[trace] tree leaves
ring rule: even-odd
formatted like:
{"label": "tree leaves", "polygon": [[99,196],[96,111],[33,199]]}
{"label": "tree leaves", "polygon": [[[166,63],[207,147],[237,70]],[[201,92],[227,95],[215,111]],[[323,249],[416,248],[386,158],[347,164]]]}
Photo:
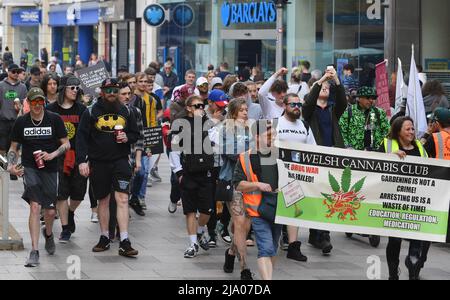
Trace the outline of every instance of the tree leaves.
{"label": "tree leaves", "polygon": [[329,180],[332,190],[336,193],[340,192],[340,186],[338,182],[335,177],[330,173],[332,172],[329,172]]}
{"label": "tree leaves", "polygon": [[365,181],[367,177],[364,177],[364,178],[357,182],[351,189],[353,191],[357,193],[361,191],[364,185]]}
{"label": "tree leaves", "polygon": [[348,166],[344,171],[341,180],[342,191],[346,193],[350,191],[351,179],[351,170]]}

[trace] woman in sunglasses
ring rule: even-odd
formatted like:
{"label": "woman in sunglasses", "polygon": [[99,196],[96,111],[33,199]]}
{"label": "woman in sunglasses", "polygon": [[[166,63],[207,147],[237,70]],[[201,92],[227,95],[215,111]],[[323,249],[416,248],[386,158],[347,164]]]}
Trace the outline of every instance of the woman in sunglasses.
{"label": "woman in sunglasses", "polygon": [[[190,96],[186,102],[186,107],[187,117],[181,119],[175,120],[172,126],[173,131],[172,142],[172,151],[170,156],[172,171],[176,174],[180,184],[184,214],[187,220],[187,230],[190,244],[184,254],[184,258],[193,258],[197,256],[200,246],[204,251],[209,251],[207,224],[210,218],[211,209],[212,186],[211,174],[214,167],[214,157],[210,138],[209,137],[208,129],[213,127],[212,124],[205,124],[209,121],[205,114],[205,106],[202,98],[198,96]],[[198,220],[196,218],[196,213],[200,213]]]}

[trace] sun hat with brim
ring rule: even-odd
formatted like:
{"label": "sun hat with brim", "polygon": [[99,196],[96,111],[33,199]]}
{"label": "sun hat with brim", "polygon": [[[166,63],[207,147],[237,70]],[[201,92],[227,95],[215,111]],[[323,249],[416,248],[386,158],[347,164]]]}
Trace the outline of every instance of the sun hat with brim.
{"label": "sun hat with brim", "polygon": [[357,97],[360,98],[375,99],[378,97],[376,89],[372,87],[368,87],[366,86],[358,89],[357,93]]}
{"label": "sun hat with brim", "polygon": [[43,100],[47,99],[45,97],[45,95],[42,89],[35,87],[33,88],[31,88],[28,93],[27,96],[28,101],[34,101],[39,99]]}

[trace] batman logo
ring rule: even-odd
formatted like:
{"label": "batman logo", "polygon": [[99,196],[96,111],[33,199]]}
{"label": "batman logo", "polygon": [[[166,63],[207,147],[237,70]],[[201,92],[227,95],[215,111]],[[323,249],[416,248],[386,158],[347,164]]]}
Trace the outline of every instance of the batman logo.
{"label": "batman logo", "polygon": [[97,130],[110,133],[114,132],[114,130],[115,126],[120,125],[122,125],[125,129],[126,125],[126,120],[123,116],[110,114],[108,115],[104,115],[99,117],[95,125]]}

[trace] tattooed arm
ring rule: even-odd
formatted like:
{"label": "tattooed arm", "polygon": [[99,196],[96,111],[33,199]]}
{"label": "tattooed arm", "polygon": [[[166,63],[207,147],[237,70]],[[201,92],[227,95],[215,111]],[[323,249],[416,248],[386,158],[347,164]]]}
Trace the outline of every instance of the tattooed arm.
{"label": "tattooed arm", "polygon": [[50,154],[46,152],[43,152],[41,156],[41,158],[45,161],[49,161],[54,160],[54,159],[64,155],[67,151],[71,148],[69,139],[67,138],[62,138],[61,140],[60,138],[61,145],[56,151]]}
{"label": "tattooed arm", "polygon": [[7,155],[8,167],[8,172],[12,175],[19,176],[19,177],[23,176],[23,170],[18,170],[17,167],[19,156],[18,147],[18,143],[16,142],[12,142],[11,145],[10,149]]}

